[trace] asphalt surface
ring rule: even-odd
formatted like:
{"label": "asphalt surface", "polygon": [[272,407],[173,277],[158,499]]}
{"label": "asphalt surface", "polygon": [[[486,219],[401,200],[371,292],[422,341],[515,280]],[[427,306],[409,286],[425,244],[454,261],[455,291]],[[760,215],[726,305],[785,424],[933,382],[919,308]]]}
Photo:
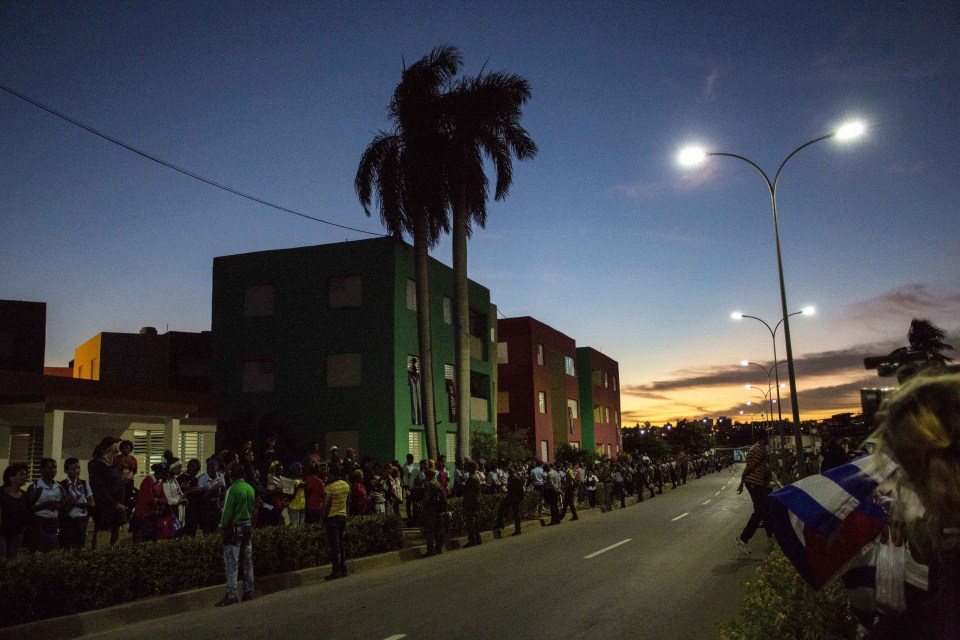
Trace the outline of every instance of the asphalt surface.
{"label": "asphalt surface", "polygon": [[751,513],[750,498],[736,493],[740,468],[707,475],[642,503],[600,515],[597,508],[574,523],[568,519],[558,526],[528,529],[520,536],[487,541],[483,545],[355,574],[346,579],[283,591],[225,608],[188,611],[84,637],[124,640],[134,637],[187,636],[208,639],[240,639],[303,638],[387,640],[449,638],[662,638],[672,640],[718,638],[717,624],[737,614],[741,601],[740,583],[751,575],[766,554],[767,542],[762,533],[751,541],[752,556],[743,555],[733,542]]}

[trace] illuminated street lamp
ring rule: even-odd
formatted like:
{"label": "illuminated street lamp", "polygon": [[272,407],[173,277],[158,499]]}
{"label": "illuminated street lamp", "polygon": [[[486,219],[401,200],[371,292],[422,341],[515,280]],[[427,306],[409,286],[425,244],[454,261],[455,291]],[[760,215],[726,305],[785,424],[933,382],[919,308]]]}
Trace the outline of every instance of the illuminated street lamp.
{"label": "illuminated street lamp", "polygon": [[[771,367],[776,381],[778,420],[778,427],[777,431],[781,449],[781,464],[785,464],[783,440],[782,414],[780,392],[782,385],[779,380],[777,353],[776,334],[785,319],[798,315],[815,315],[815,308],[810,305],[798,311],[788,314],[773,327],[764,320],[758,317],[737,312],[731,313],[731,318],[738,320],[745,318],[753,319],[763,324],[771,335],[774,361],[776,364]],[[794,385],[791,397],[794,416],[794,431],[798,446],[800,446],[799,433],[800,433],[798,420],[799,412],[797,405]],[[761,366],[768,374],[769,383],[769,371]],[[772,419],[772,406],[771,408],[771,421]]]}
{"label": "illuminated street lamp", "polygon": [[806,465],[803,453],[801,429],[792,346],[788,317],[787,304],[780,243],[776,193],[779,179],[783,169],[792,157],[802,150],[816,143],[832,138],[844,141],[856,138],[865,132],[864,123],[852,122],[843,125],[834,131],[804,143],[788,154],[775,173],[773,180],[753,161],[743,156],[730,153],[710,152],[698,147],[685,148],[678,156],[679,163],[689,166],[701,164],[712,156],[730,157],[745,162],[751,166],[763,177],[771,197],[782,313],[789,381],[793,412],[795,441],[797,449],[797,462],[800,478],[806,475]]}

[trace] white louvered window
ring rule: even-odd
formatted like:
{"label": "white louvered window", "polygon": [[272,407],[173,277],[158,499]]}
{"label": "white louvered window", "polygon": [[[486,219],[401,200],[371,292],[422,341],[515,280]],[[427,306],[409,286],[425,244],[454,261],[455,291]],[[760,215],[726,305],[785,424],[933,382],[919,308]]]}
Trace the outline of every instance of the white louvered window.
{"label": "white louvered window", "polygon": [[187,461],[194,458],[200,460],[203,468],[205,468],[203,464],[205,460],[204,440],[202,432],[192,432],[182,431],[180,435],[180,459]]}
{"label": "white louvered window", "polygon": [[571,413],[573,419],[579,419],[578,404],[578,400],[568,399],[567,402],[568,409],[570,409]]}
{"label": "white louvered window", "polygon": [[576,371],[573,357],[568,356],[564,356],[565,368],[565,374],[572,376],[576,376]]}
{"label": "white louvered window", "polygon": [[151,468],[153,464],[163,461],[162,454],[164,450],[164,432],[161,430],[135,430],[133,433],[133,455],[136,457],[138,465],[138,476],[142,477],[152,473]]}
{"label": "white louvered window", "polygon": [[508,342],[498,342],[497,345],[497,360],[498,364],[509,364],[508,347]]}
{"label": "white louvered window", "polygon": [[444,296],[442,301],[443,307],[443,322],[446,324],[452,324],[452,318],[453,314],[452,307],[452,300],[449,296]]}
{"label": "white louvered window", "polygon": [[549,449],[548,445],[548,441],[542,440],[540,444],[540,459],[543,461],[549,461],[548,455]]}
{"label": "white louvered window", "polygon": [[416,285],[416,281],[408,278],[406,289],[406,306],[408,310],[415,311],[417,310]]}
{"label": "white louvered window", "polygon": [[541,366],[544,365],[544,348],[542,344],[537,344],[537,364]]}
{"label": "white louvered window", "polygon": [[250,393],[273,392],[275,383],[275,364],[273,359],[257,359],[255,360],[244,360],[242,366],[242,391],[246,393]]}
{"label": "white louvered window", "polygon": [[546,413],[546,393],[543,391],[538,391],[538,409],[539,413],[544,414]]}
{"label": "white louvered window", "polygon": [[9,451],[9,463],[25,463],[28,468],[28,476],[31,481],[40,478],[40,462],[43,457],[43,427],[12,427],[10,432]]}
{"label": "white louvered window", "polygon": [[456,451],[457,437],[456,433],[446,433],[446,438],[445,442],[446,446],[446,457],[448,461],[455,460],[456,458]]}
{"label": "white louvered window", "polygon": [[446,380],[455,381],[455,370],[454,365],[450,364],[444,364],[444,376]]}
{"label": "white louvered window", "polygon": [[362,306],[362,280],[360,276],[352,276],[332,277],[328,279],[328,301],[330,309],[354,308]]}
{"label": "white louvered window", "polygon": [[408,438],[408,453],[412,454],[416,461],[423,459],[422,444],[422,432],[418,431],[409,431]]}

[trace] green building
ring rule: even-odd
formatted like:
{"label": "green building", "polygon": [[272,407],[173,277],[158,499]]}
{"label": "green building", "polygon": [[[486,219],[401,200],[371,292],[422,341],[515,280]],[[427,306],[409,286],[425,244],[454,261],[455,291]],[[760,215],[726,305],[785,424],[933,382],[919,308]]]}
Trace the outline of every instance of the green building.
{"label": "green building", "polygon": [[[368,454],[381,462],[404,458],[409,451],[419,460],[427,451],[423,424],[415,424],[409,373],[418,352],[413,248],[400,239],[384,238],[219,257],[214,260],[212,326],[216,342],[214,371],[219,402],[219,435],[224,444],[236,446],[242,437],[260,438],[272,434],[296,447],[318,440],[326,451],[331,446],[355,449],[358,458]],[[454,392],[453,271],[431,257],[429,265],[432,345],[439,451],[454,461],[457,429],[452,419],[450,394]],[[496,312],[486,288],[471,281],[469,293],[471,348],[471,431],[495,432],[496,365],[491,363],[491,346],[496,342]]]}

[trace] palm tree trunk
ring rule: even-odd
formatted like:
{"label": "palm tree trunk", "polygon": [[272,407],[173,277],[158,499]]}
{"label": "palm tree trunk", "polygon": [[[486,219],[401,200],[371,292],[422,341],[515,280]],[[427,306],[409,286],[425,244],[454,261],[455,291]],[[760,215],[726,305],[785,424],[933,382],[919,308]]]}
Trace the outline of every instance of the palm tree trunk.
{"label": "palm tree trunk", "polygon": [[456,353],[457,411],[458,415],[457,436],[457,459],[465,459],[469,456],[470,403],[470,360],[469,321],[469,295],[467,273],[467,215],[465,203],[465,194],[461,191],[453,208],[453,226],[452,231],[453,243],[454,295],[454,322]]}
{"label": "palm tree trunk", "polygon": [[427,442],[428,459],[436,460],[438,451],[436,429],[436,422],[434,398],[434,377],[431,332],[428,263],[428,246],[426,222],[419,218],[414,221],[414,244],[418,343],[425,438]]}

